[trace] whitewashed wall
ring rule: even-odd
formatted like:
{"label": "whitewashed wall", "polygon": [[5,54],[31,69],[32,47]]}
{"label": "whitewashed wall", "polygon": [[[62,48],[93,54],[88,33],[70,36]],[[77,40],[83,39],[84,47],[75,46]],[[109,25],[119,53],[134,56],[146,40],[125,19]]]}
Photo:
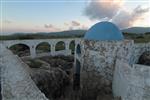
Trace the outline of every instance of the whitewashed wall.
{"label": "whitewashed wall", "polygon": [[136,64],[130,65],[126,62],[120,61],[122,60],[117,60],[116,65],[116,66],[113,79],[113,90],[114,96],[122,97],[122,100],[150,100],[150,66]]}
{"label": "whitewashed wall", "polygon": [[12,40],[0,41],[0,43],[4,44],[4,46],[8,48],[16,44],[24,44],[28,46],[30,50],[31,57],[33,58],[37,56],[36,52],[36,48],[38,44],[45,42],[46,42],[50,45],[51,51],[50,55],[51,54],[58,55],[60,54],[60,51],[56,51],[55,48],[57,43],[60,42],[64,42],[65,46],[65,50],[69,52],[65,52],[62,50],[61,54],[67,55],[71,55],[71,50],[69,48],[70,43],[73,41],[75,41],[76,44],[76,41],[80,41],[82,39],[80,38],[67,38],[65,39],[39,39],[25,40]]}
{"label": "whitewashed wall", "polygon": [[125,40],[123,41],[84,41],[84,58],[84,64],[81,72],[87,71],[88,74],[88,71],[95,71],[92,73],[96,72],[97,74],[102,76],[111,81],[112,81],[113,73],[115,65],[116,58],[122,59],[128,61],[129,63],[131,55],[130,51],[132,50],[133,42],[134,41]]}
{"label": "whitewashed wall", "polygon": [[126,61],[130,61],[131,54],[130,52],[132,49],[133,45],[133,41],[128,40],[120,41],[95,41],[83,40],[82,44],[80,45],[84,45],[82,49],[83,53],[82,53],[83,65],[81,68],[81,85],[83,93],[86,93],[83,95],[93,96],[90,94],[95,93],[92,99],[96,96],[100,95],[101,92],[99,91],[107,91],[107,93],[110,93],[112,89],[112,83],[114,71],[116,65],[115,64],[117,58]]}
{"label": "whitewashed wall", "polygon": [[22,62],[18,56],[12,54],[11,51],[7,50],[1,43],[0,45],[0,58],[1,76],[1,84],[2,90],[1,92],[2,96],[2,100],[48,100],[45,96],[38,88],[31,78],[28,72],[28,66]]}

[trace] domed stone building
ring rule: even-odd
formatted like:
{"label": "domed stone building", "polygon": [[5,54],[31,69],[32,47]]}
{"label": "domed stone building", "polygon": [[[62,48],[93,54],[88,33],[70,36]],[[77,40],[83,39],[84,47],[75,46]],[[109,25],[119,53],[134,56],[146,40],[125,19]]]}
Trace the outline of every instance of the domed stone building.
{"label": "domed stone building", "polygon": [[[133,40],[125,40],[122,33],[117,27],[117,26],[110,22],[99,22],[90,28],[87,32],[84,37],[78,44],[76,48],[75,61],[75,66],[74,70],[75,74],[78,78],[78,86],[80,82],[80,88],[84,97],[81,99],[90,100],[100,100],[99,97],[104,94],[103,93],[114,96],[119,97],[120,97],[124,100],[149,100],[147,99],[135,99],[134,97],[129,99],[125,99],[123,98],[128,98],[127,93],[131,94],[131,95],[135,93],[130,93],[125,90],[125,88],[130,87],[128,84],[129,83],[128,81],[124,82],[123,80],[124,76],[121,78],[119,77],[123,75],[123,76],[127,74],[127,73],[122,73],[118,72],[118,66],[122,68],[120,69],[124,69],[121,67],[126,67],[126,71],[130,71],[130,69],[129,68],[125,66],[126,64],[130,66],[136,62],[134,61],[136,57],[132,55],[138,55],[134,53],[136,52],[135,47],[136,47]],[[137,48],[137,51],[142,48],[139,47]],[[125,77],[130,80],[130,76]],[[114,76],[114,73],[118,73],[116,74]],[[120,82],[123,81],[124,83]],[[137,80],[132,80],[135,81]]]}
{"label": "domed stone building", "polygon": [[[85,38],[81,38],[73,39],[75,43],[75,50],[74,59],[75,57],[74,66],[74,91],[69,91],[68,95],[71,93],[72,100],[116,100],[117,97],[120,100],[150,100],[150,70],[149,61],[150,43],[136,43],[132,40],[125,40],[122,33],[113,23],[107,22],[101,22],[96,24],[88,30],[84,37]],[[23,62],[20,58],[12,53],[8,48],[12,45],[20,43],[28,45],[31,51],[31,58],[35,53],[35,49],[36,45],[45,41],[51,44],[52,49],[52,54],[56,54],[54,46],[60,41],[64,41],[65,43],[66,50],[63,50],[57,54],[62,54],[68,55],[71,53],[69,49],[69,41],[72,41],[72,39],[43,39],[36,40],[19,40],[1,41],[0,44],[1,49],[0,50],[0,55],[3,59],[0,59],[0,68],[1,72],[0,81],[1,81],[0,88],[0,99],[19,100],[25,99],[28,100],[48,100],[45,95],[41,92],[32,79],[28,70],[29,66]]]}
{"label": "domed stone building", "polygon": [[122,33],[113,23],[109,22],[100,22],[96,24],[90,28],[87,32],[84,37],[85,40],[98,40],[102,41],[103,40],[104,41],[105,40],[109,41],[107,40],[123,40],[123,36]]}

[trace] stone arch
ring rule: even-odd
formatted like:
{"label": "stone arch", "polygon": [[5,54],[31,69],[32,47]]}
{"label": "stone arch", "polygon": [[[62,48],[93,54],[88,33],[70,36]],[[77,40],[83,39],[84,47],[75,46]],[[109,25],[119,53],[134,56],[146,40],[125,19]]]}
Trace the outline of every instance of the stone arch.
{"label": "stone arch", "polygon": [[80,74],[81,64],[79,60],[77,58],[76,60],[75,69],[75,73],[73,79],[73,89],[75,90],[79,90],[80,88]]}
{"label": "stone arch", "polygon": [[81,54],[81,46],[78,44],[76,48],[76,54]]}
{"label": "stone arch", "polygon": [[39,43],[36,47],[36,54],[42,53],[46,53],[51,52],[51,45],[47,42],[43,42]]}
{"label": "stone arch", "polygon": [[56,43],[55,47],[55,51],[65,50],[65,42],[61,41],[60,41]]}
{"label": "stone arch", "polygon": [[150,51],[147,51],[143,52],[140,56],[138,60],[138,64],[141,64],[150,66]]}
{"label": "stone arch", "polygon": [[9,46],[9,49],[15,54],[16,54],[21,57],[24,56],[30,56],[30,47],[28,45],[21,43],[17,43],[19,44],[16,44]]}
{"label": "stone arch", "polygon": [[69,45],[69,49],[70,49],[72,54],[74,54],[75,48],[75,40],[72,40]]}

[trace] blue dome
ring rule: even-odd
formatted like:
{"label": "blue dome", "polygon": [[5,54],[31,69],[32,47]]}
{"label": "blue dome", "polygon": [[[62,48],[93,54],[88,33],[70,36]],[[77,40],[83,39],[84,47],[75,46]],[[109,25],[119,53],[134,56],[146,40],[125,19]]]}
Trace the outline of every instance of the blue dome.
{"label": "blue dome", "polygon": [[117,28],[117,26],[110,22],[109,22],[103,21],[105,22],[100,22],[92,26],[86,33],[84,37],[84,39],[91,40],[122,40],[123,38],[122,32]]}

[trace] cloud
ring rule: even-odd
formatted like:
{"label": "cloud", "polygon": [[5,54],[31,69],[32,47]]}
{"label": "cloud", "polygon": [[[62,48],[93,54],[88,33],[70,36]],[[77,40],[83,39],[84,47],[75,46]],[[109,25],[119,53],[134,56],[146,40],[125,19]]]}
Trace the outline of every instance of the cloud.
{"label": "cloud", "polygon": [[88,27],[84,25],[82,25],[80,29],[87,30],[88,30],[89,27]]}
{"label": "cloud", "polygon": [[80,26],[80,23],[76,21],[72,21],[71,24],[73,26]]}
{"label": "cloud", "polygon": [[84,14],[88,17],[89,17],[90,20],[98,20],[100,21],[105,20],[110,21],[116,24],[117,24],[118,27],[123,28],[130,27],[134,25],[134,23],[135,23],[140,20],[145,20],[145,16],[144,15],[149,12],[149,8],[144,8],[141,6],[140,5],[135,8],[136,9],[131,10],[126,7],[124,7],[123,2],[124,4],[124,0],[107,0],[107,2],[103,0],[99,0],[95,1],[96,0],[91,0],[91,2],[89,3],[85,9]]}
{"label": "cloud", "polygon": [[51,24],[45,24],[44,27],[47,28],[52,28],[55,27]]}
{"label": "cloud", "polygon": [[147,8],[142,8],[142,6],[140,5],[138,6],[134,9],[134,12],[139,14],[148,12],[149,10],[148,6]]}
{"label": "cloud", "polygon": [[45,28],[52,32],[57,31],[61,31],[61,29],[51,24],[44,24],[44,28]]}
{"label": "cloud", "polygon": [[144,20],[145,18],[144,19],[144,14],[148,12],[149,10],[149,8],[142,8],[141,6],[137,6],[134,10],[130,12],[125,10],[121,10],[112,20],[112,22],[113,22],[119,26],[120,28],[124,28],[131,27],[136,21],[140,20]]}
{"label": "cloud", "polygon": [[[65,22],[64,25],[69,29],[67,30],[71,30],[82,29],[83,26],[80,22],[73,20],[69,22]],[[85,27],[84,26],[84,28],[85,28]]]}
{"label": "cloud", "polygon": [[103,18],[107,19],[111,19],[118,11],[121,7],[123,3],[123,0],[108,0],[106,1],[102,0],[98,0],[94,1],[96,0],[91,0],[91,2],[89,4],[86,8],[84,14],[90,18],[91,20],[98,19],[105,19]]}

